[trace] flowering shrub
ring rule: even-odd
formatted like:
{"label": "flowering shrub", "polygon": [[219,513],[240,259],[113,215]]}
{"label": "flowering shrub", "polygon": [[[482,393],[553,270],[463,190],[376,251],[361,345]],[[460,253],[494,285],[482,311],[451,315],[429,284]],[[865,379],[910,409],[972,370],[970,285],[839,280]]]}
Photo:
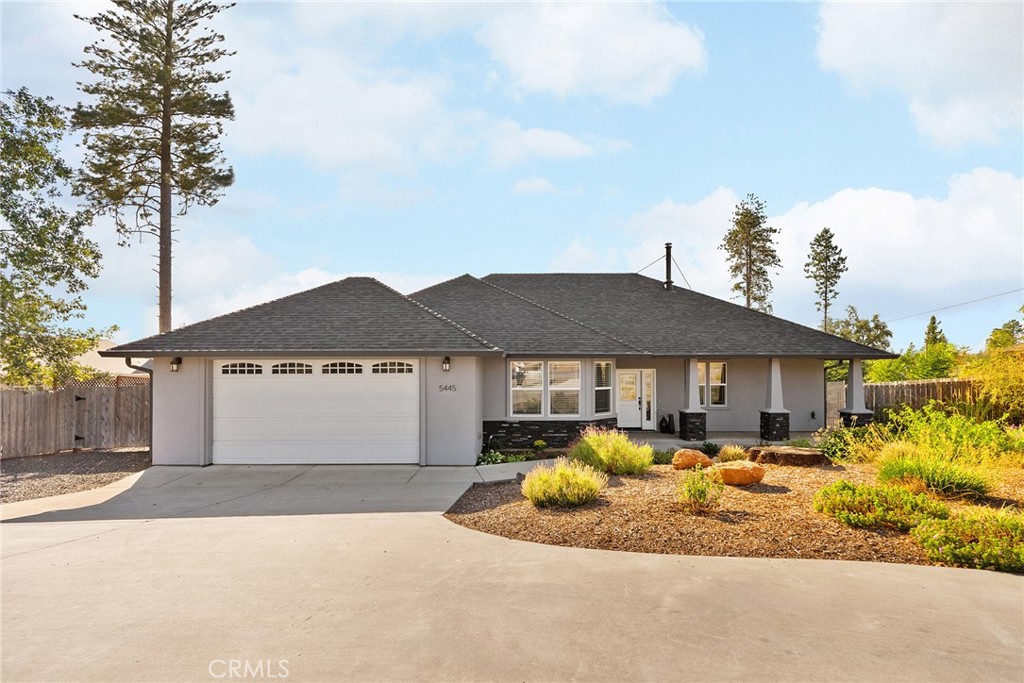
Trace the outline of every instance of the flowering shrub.
{"label": "flowering shrub", "polygon": [[924,521],[912,531],[912,535],[924,549],[930,561],[956,566],[1016,573],[1024,573],[1024,518],[1019,512],[997,511],[989,509],[977,509],[960,516],[945,520],[937,519]]}

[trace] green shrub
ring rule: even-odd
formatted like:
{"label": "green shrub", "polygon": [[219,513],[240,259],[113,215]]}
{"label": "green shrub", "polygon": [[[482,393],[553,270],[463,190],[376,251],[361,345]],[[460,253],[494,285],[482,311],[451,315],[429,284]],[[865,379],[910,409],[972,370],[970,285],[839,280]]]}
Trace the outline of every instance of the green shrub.
{"label": "green shrub", "polygon": [[986,476],[974,468],[931,454],[926,450],[915,445],[904,442],[894,442],[883,447],[880,453],[881,461],[878,474],[879,482],[898,484],[916,492],[926,489],[943,496],[959,496],[972,497],[985,495],[990,487]]}
{"label": "green shrub", "polygon": [[703,452],[712,458],[718,455],[721,447],[717,444],[709,441],[705,441],[702,446]]}
{"label": "green shrub", "polygon": [[819,490],[815,495],[813,505],[815,510],[831,516],[849,526],[865,528],[883,527],[906,531],[930,518],[947,518],[950,512],[945,505],[922,494],[913,494],[898,486],[876,486],[856,484],[841,480]]}
{"label": "green shrub", "polygon": [[676,450],[654,450],[652,453],[654,464],[662,465],[671,464]]}
{"label": "green shrub", "polygon": [[504,454],[498,451],[491,450],[479,455],[476,465],[485,465],[498,464],[512,462],[523,462],[527,459],[525,454]]}
{"label": "green shrub", "polygon": [[535,452],[540,453],[544,451],[548,448],[547,442],[541,439],[533,441],[532,447]]}
{"label": "green shrub", "polygon": [[573,507],[585,504],[595,499],[607,483],[608,476],[579,461],[559,457],[553,466],[537,466],[526,475],[521,487],[522,494],[537,507]]}
{"label": "green shrub", "polygon": [[570,447],[568,454],[570,458],[581,461],[597,470],[618,475],[637,475],[645,473],[653,464],[653,449],[649,444],[640,445],[634,444],[625,432],[591,427],[587,427]]}
{"label": "green shrub", "polygon": [[747,459],[747,451],[741,446],[733,444],[726,444],[720,448],[717,457],[717,462],[726,462]]}
{"label": "green shrub", "polygon": [[1024,573],[1024,517],[1019,513],[986,509],[977,509],[951,519],[925,521],[912,531],[912,535],[924,549],[930,561],[949,565],[1017,573]]}
{"label": "green shrub", "polygon": [[679,474],[676,487],[676,502],[683,506],[686,511],[692,514],[708,512],[717,508],[724,490],[724,485],[721,480],[702,468],[699,464],[691,470]]}
{"label": "green shrub", "polygon": [[807,438],[800,438],[798,439],[792,439],[785,442],[786,447],[787,446],[805,448],[811,448],[815,446],[812,440]]}
{"label": "green shrub", "polygon": [[851,447],[857,445],[867,434],[868,427],[855,427],[849,428],[840,427],[836,428],[819,430],[815,435],[816,445],[826,457],[833,461],[847,461],[855,458]]}

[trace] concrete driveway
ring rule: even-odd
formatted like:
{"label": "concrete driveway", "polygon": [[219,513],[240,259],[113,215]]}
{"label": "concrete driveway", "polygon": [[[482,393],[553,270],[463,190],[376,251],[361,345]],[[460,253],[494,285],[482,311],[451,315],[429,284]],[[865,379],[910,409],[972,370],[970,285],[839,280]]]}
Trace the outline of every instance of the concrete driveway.
{"label": "concrete driveway", "polygon": [[150,681],[313,680],[516,680],[903,680],[1024,681],[1024,578],[987,572],[863,563],[661,556],[550,547],[485,535],[448,523],[440,515],[477,476],[474,470],[420,470],[414,467],[213,467],[202,469],[154,468],[107,489],[5,506],[2,528],[2,680]]}

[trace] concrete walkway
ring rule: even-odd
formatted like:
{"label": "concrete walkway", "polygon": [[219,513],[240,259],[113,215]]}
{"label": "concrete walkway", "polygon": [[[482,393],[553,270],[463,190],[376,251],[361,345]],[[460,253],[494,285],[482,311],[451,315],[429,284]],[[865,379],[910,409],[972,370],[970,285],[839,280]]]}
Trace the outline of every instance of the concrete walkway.
{"label": "concrete walkway", "polygon": [[154,468],[106,489],[4,506],[2,532],[2,680],[151,681],[231,680],[231,667],[253,679],[298,681],[575,680],[902,680],[1021,681],[1024,675],[1024,578],[988,572],[864,563],[663,556],[563,548],[512,541],[467,530],[439,515],[467,487],[466,472],[429,472],[415,468],[285,467]]}

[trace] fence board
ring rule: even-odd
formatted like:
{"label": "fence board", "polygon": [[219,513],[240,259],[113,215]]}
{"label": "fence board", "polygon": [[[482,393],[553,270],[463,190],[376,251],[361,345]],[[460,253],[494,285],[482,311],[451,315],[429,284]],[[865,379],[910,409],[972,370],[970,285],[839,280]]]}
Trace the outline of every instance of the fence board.
{"label": "fence board", "polygon": [[944,378],[945,379],[917,380],[900,382],[868,383],[864,385],[866,407],[872,410],[908,405],[913,408],[919,409],[932,400],[948,403],[976,403],[980,394],[980,387],[974,381],[966,379]]}
{"label": "fence board", "polygon": [[[148,447],[150,424],[150,401],[148,384],[119,384],[115,386],[80,386],[53,392],[15,389],[0,389],[0,459],[52,453],[73,448]],[[76,442],[75,434],[85,438]],[[86,400],[75,401],[76,395]]]}

